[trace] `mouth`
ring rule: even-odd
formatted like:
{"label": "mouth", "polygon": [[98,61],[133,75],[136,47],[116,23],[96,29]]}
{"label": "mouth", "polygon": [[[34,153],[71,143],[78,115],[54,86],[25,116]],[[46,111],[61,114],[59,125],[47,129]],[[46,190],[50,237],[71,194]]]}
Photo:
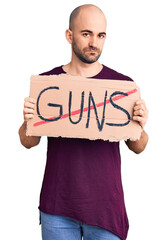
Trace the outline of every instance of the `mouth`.
{"label": "mouth", "polygon": [[91,51],[90,56],[95,56],[97,54],[93,52],[92,53]]}
{"label": "mouth", "polygon": [[97,53],[97,51],[95,50],[88,50],[87,52],[92,55],[98,54]]}

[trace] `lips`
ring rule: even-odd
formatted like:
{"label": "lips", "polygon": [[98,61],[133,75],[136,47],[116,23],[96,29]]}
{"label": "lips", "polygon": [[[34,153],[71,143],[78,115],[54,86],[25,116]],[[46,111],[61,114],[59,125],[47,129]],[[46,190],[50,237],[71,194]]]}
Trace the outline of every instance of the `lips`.
{"label": "lips", "polygon": [[94,53],[98,51],[94,50],[89,50],[89,52],[93,52]]}
{"label": "lips", "polygon": [[88,49],[90,50],[85,51],[87,52],[94,55],[95,54],[99,52],[96,50]]}
{"label": "lips", "polygon": [[98,52],[89,51],[88,53],[91,55],[94,55]]}

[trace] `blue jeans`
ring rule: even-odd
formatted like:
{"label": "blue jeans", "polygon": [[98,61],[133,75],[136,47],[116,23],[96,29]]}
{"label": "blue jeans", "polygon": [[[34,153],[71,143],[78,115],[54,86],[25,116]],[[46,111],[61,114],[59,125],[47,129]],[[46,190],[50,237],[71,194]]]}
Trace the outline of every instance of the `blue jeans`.
{"label": "blue jeans", "polygon": [[115,235],[111,232],[102,228],[95,226],[84,224],[80,222],[67,217],[55,215],[46,214],[42,212],[40,212],[41,221],[42,235],[42,240],[94,240],[121,240],[119,237]]}

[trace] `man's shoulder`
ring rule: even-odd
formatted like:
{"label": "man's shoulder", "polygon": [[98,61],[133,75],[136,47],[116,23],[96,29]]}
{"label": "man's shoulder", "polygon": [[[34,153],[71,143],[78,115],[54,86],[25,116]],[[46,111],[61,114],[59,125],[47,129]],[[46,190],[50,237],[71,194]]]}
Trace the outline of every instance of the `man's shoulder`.
{"label": "man's shoulder", "polygon": [[123,74],[119,72],[104,65],[103,66],[103,75],[106,79],[119,80],[133,81],[133,79],[128,76]]}
{"label": "man's shoulder", "polygon": [[48,71],[44,72],[38,75],[57,75],[63,73],[65,73],[63,70],[62,66],[57,66],[59,67],[56,67]]}

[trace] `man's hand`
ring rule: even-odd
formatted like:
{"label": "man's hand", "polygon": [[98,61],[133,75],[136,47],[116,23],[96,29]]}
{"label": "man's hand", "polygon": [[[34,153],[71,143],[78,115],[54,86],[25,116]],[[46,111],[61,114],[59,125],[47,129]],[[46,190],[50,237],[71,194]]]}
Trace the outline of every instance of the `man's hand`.
{"label": "man's hand", "polygon": [[127,140],[126,143],[129,149],[138,154],[142,152],[145,148],[148,142],[148,134],[144,131],[144,127],[147,121],[148,117],[148,110],[144,101],[145,100],[138,100],[135,104],[134,109],[133,118],[132,118],[133,120],[138,122],[142,128],[142,131],[140,139],[135,141]]}
{"label": "man's hand", "polygon": [[26,136],[27,122],[29,120],[33,118],[35,110],[35,106],[36,100],[32,98],[28,97],[24,99],[24,108],[23,110],[24,122],[20,128],[19,131],[20,140],[23,146],[27,148],[30,148],[39,144],[40,140],[40,137],[36,136]]}
{"label": "man's hand", "polygon": [[27,121],[33,118],[35,110],[35,106],[36,100],[32,98],[28,97],[24,99],[24,110],[23,108],[24,121]]}
{"label": "man's hand", "polygon": [[135,104],[134,108],[134,112],[133,119],[134,121],[138,121],[140,125],[142,128],[143,130],[144,128],[144,127],[147,121],[148,117],[148,110],[144,101],[145,100],[138,100]]}

